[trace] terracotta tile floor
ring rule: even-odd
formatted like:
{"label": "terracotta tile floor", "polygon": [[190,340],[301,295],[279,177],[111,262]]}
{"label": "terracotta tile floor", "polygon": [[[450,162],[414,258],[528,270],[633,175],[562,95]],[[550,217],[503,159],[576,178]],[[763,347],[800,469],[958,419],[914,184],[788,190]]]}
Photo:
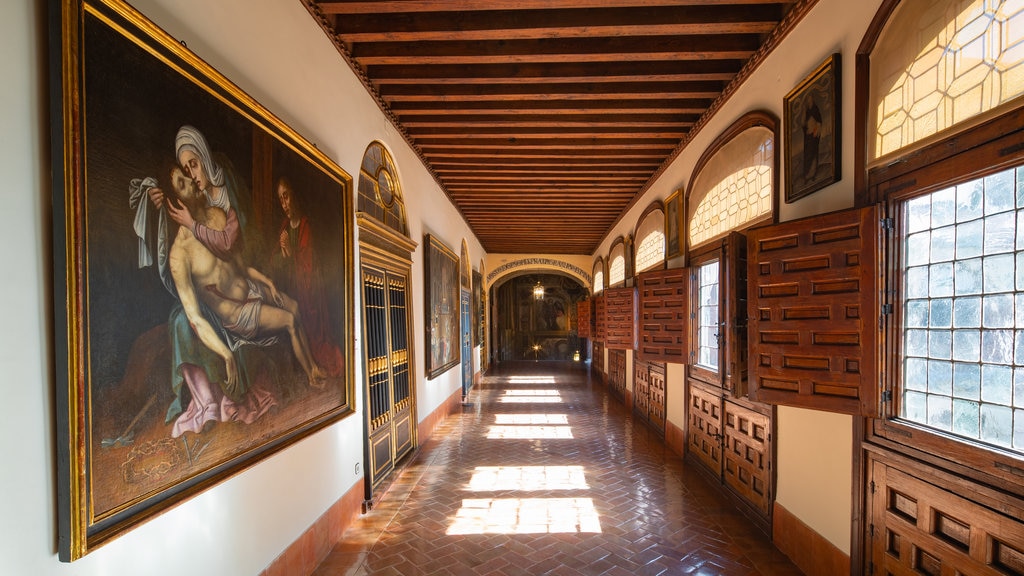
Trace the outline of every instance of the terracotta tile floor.
{"label": "terracotta tile floor", "polygon": [[488,375],[470,395],[471,405],[446,420],[398,476],[377,506],[353,525],[313,575],[633,575],[784,575],[802,574],[732,507],[642,424],[634,423],[626,409],[576,365],[539,362],[506,365]]}

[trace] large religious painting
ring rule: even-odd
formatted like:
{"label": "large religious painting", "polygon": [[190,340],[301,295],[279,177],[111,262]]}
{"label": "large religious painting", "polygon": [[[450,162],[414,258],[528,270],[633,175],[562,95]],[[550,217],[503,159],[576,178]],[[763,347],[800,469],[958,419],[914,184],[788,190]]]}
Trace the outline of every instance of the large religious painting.
{"label": "large religious painting", "polygon": [[428,378],[433,379],[460,362],[460,277],[459,260],[454,251],[433,235],[427,234],[424,243],[425,257],[425,287],[426,313],[425,324],[427,348],[426,353],[426,370]]}
{"label": "large religious painting", "polygon": [[351,178],[326,156],[213,69],[126,4],[116,0],[52,0],[53,93],[54,256],[58,431],[59,557],[71,561],[129,529],[353,411],[353,248]]}

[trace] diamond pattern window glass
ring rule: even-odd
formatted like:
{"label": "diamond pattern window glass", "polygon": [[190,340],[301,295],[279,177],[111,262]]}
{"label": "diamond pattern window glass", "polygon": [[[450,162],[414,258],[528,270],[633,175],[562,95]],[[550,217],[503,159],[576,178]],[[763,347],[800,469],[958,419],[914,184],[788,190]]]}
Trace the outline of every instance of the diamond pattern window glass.
{"label": "diamond pattern window glass", "polygon": [[613,286],[625,280],[625,267],[624,244],[619,242],[612,249],[610,256],[610,262],[608,272],[608,285]]}
{"label": "diamond pattern window glass", "polygon": [[902,2],[871,53],[870,125],[875,132],[869,143],[871,159],[877,159],[910,146],[1024,94],[1024,5],[1018,0],[916,0]]}
{"label": "diamond pattern window glass", "polygon": [[903,321],[901,415],[905,419],[963,437],[1024,452],[1024,166],[908,200],[901,205],[903,269]]}
{"label": "diamond pattern window glass", "polygon": [[665,216],[663,210],[652,210],[645,217],[638,227],[635,237],[639,239],[636,245],[635,254],[636,263],[635,267],[637,271],[647,270],[663,262],[665,258],[665,243],[664,224]]}
{"label": "diamond pattern window glass", "polygon": [[709,160],[696,177],[687,204],[688,235],[691,249],[772,213],[773,206],[774,135],[770,129],[758,126],[745,130],[721,147]]}
{"label": "diamond pattern window glass", "polygon": [[597,294],[603,291],[604,287],[604,276],[603,271],[595,271],[593,278],[593,293]]}

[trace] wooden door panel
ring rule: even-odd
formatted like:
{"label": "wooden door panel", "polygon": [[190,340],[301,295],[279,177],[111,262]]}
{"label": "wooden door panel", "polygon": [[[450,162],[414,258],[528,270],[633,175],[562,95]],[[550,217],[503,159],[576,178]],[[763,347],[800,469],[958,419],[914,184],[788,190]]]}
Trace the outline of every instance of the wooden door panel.
{"label": "wooden door panel", "polygon": [[626,358],[625,351],[619,350],[608,350],[608,381],[609,389],[614,396],[618,397],[621,401],[625,402],[626,384]]}
{"label": "wooden door panel", "polygon": [[751,398],[763,402],[866,415],[877,414],[879,263],[880,212],[877,207],[838,212],[748,231],[748,300]]}
{"label": "wooden door panel", "polygon": [[973,501],[973,495],[990,491],[983,486],[964,480],[954,481],[956,493],[951,490],[952,486],[938,486],[917,476],[922,471],[898,461],[890,462],[870,457],[868,463],[871,480],[868,484],[868,556],[878,575],[1022,575],[1024,569],[1024,501],[1004,495],[999,506],[1005,514]]}
{"label": "wooden door panel", "polygon": [[764,517],[769,515],[772,501],[773,489],[772,470],[773,466],[771,442],[772,438],[770,417],[727,400],[724,403],[724,414],[723,479],[726,485],[735,491],[743,500]]}
{"label": "wooden door panel", "polygon": [[666,366],[662,363],[650,363],[648,368],[649,372],[648,383],[648,422],[657,430],[664,434],[666,427]]}
{"label": "wooden door panel", "polygon": [[647,363],[640,361],[635,361],[634,366],[633,391],[633,410],[634,414],[644,421],[648,421],[649,401],[650,396],[649,387],[649,369]]}
{"label": "wooden door panel", "polygon": [[593,340],[604,343],[606,340],[606,318],[605,299],[604,294],[594,297],[594,327]]}
{"label": "wooden door panel", "polygon": [[721,441],[722,435],[722,400],[720,391],[707,389],[691,382],[688,392],[689,396],[688,425],[688,446],[691,453],[717,477],[721,475],[722,467]]}
{"label": "wooden door panel", "polygon": [[577,303],[577,333],[580,338],[590,338],[593,320],[592,309],[592,301],[588,299]]}

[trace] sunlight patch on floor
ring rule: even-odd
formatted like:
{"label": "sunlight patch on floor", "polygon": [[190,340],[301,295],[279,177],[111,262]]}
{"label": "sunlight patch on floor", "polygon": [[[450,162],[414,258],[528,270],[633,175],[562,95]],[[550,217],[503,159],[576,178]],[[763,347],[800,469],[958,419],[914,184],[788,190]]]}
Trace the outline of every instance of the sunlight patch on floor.
{"label": "sunlight patch on floor", "polygon": [[601,533],[599,516],[590,498],[482,498],[478,499],[465,499],[452,524],[447,531],[447,535],[492,534],[584,533]]}
{"label": "sunlight patch on floor", "polygon": [[568,419],[567,414],[550,414],[539,413],[535,414],[495,414],[495,423],[499,425],[509,425],[513,424],[528,425],[568,425]]}
{"label": "sunlight patch on floor", "polygon": [[527,491],[550,490],[565,490],[588,489],[583,466],[481,466],[475,468],[468,486],[469,491],[523,490]]}
{"label": "sunlight patch on floor", "polygon": [[556,383],[556,379],[552,376],[513,376],[507,379],[507,383],[516,385],[523,384],[552,384]]}
{"label": "sunlight patch on floor", "polygon": [[559,403],[563,401],[559,390],[543,389],[525,389],[523,390],[505,390],[504,395],[498,398],[499,403]]}
{"label": "sunlight patch on floor", "polygon": [[489,427],[487,437],[489,439],[570,439],[574,438],[572,431],[570,426],[513,425],[509,426],[496,425]]}

